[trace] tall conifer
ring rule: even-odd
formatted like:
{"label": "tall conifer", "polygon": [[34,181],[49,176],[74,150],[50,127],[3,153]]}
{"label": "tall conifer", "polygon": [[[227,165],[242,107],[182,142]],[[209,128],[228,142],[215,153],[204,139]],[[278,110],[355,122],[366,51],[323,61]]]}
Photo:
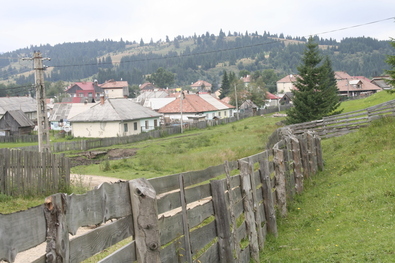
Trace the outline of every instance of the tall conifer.
{"label": "tall conifer", "polygon": [[339,98],[337,92],[337,86],[333,70],[332,70],[330,61],[327,57],[322,64],[323,59],[319,51],[318,44],[316,44],[311,36],[307,43],[302,59],[302,63],[297,68],[299,73],[294,84],[297,90],[291,90],[294,96],[293,101],[294,106],[287,111],[287,117],[286,122],[289,124],[305,122],[320,119],[325,116],[341,112],[336,110],[339,106]]}

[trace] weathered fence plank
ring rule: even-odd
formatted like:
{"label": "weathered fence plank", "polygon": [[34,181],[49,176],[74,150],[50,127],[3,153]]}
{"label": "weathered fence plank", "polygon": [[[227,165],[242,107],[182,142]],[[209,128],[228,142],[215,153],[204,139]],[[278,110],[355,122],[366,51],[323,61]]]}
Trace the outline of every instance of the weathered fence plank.
{"label": "weathered fence plank", "polygon": [[86,194],[78,195],[73,194],[67,197],[69,206],[69,210],[67,214],[67,219],[69,232],[74,235],[80,226],[97,225],[101,224],[111,219],[124,217],[131,214],[131,206],[129,194],[129,184],[126,182],[113,183],[115,184],[104,183],[97,189],[87,192]]}
{"label": "weathered fence plank", "polygon": [[249,243],[251,255],[252,260],[259,261],[259,251],[258,236],[255,221],[253,198],[251,183],[251,175],[252,169],[250,163],[241,160],[239,164],[240,168],[240,173],[242,185],[241,184],[242,189],[243,197],[244,212],[247,230],[247,234],[249,239]]}
{"label": "weathered fence plank", "polygon": [[44,205],[39,205],[41,206],[34,207],[27,210],[9,214],[0,214],[0,260],[6,260],[10,262],[14,262],[17,253],[21,252],[36,246],[44,242],[46,238],[46,223],[44,213]]}
{"label": "weathered fence plank", "polygon": [[86,259],[111,246],[133,235],[133,219],[132,214],[126,217],[115,221],[106,225],[99,227],[76,238],[71,240],[70,245],[70,262],[81,262]]}
{"label": "weathered fence plank", "polygon": [[268,158],[269,154],[266,149],[260,157],[259,161],[260,169],[260,173],[262,184],[262,191],[264,202],[264,206],[267,225],[267,231],[277,237],[277,233],[276,212],[274,207],[274,203],[272,191],[272,187],[270,175],[269,161]]}
{"label": "weathered fence plank", "polygon": [[160,254],[159,250],[160,246],[160,238],[158,224],[158,218],[156,198],[156,193],[153,187],[146,179],[142,178],[129,181],[130,196],[132,205],[134,229],[136,244],[136,250],[137,258],[139,263],[149,263],[160,262]]}
{"label": "weathered fence plank", "polygon": [[230,222],[229,209],[228,211],[229,204],[226,200],[225,195],[225,180],[215,180],[210,182],[211,186],[212,192],[215,217],[219,247],[219,257],[221,263],[230,263],[234,262],[233,254],[231,248],[233,247],[231,238],[230,233]]}
{"label": "weathered fence plank", "polygon": [[132,241],[132,242],[122,247],[112,254],[104,258],[97,263],[128,263],[133,262],[137,260],[135,253],[135,241]]}
{"label": "weathered fence plank", "polygon": [[189,263],[192,263],[192,250],[191,252],[192,246],[190,241],[190,237],[189,228],[187,214],[187,205],[186,197],[183,174],[179,174],[179,179],[180,197],[181,203],[182,213],[182,217],[184,242],[186,246],[184,253],[185,257],[185,261]]}
{"label": "weathered fence plank", "polygon": [[285,170],[285,168],[283,150],[278,149],[278,144],[277,144],[273,147],[274,157],[273,161],[275,165],[275,173],[276,181],[275,179],[276,185],[275,184],[276,192],[277,202],[279,209],[280,215],[284,217],[287,215],[287,210],[286,206],[287,202],[286,193]]}

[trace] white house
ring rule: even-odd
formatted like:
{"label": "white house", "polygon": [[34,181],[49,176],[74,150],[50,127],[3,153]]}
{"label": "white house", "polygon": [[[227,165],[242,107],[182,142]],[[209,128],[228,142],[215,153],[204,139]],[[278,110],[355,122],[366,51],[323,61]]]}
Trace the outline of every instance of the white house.
{"label": "white house", "polygon": [[73,117],[69,120],[72,126],[72,133],[74,137],[84,137],[95,138],[112,137],[133,135],[152,130],[159,126],[161,114],[144,107],[128,99],[109,99],[105,100],[102,98],[99,104],[95,105],[88,110]]}

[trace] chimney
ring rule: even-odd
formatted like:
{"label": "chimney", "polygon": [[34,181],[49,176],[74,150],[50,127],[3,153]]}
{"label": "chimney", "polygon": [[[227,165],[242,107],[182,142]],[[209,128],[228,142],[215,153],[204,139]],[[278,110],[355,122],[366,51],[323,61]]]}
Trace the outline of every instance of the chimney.
{"label": "chimney", "polygon": [[100,98],[100,104],[103,105],[105,100],[104,95],[101,95]]}

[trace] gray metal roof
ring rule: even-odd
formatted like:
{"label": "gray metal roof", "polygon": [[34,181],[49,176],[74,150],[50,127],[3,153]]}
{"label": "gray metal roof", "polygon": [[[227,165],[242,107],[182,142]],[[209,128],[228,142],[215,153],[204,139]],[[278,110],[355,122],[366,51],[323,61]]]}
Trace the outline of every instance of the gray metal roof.
{"label": "gray metal roof", "polygon": [[199,96],[216,108],[219,110],[229,109],[229,107],[224,104],[219,100],[208,94],[200,94]]}
{"label": "gray metal roof", "polygon": [[72,122],[97,122],[120,121],[135,120],[139,119],[152,118],[156,118],[161,116],[161,114],[144,107],[128,99],[108,99],[102,104],[98,104],[92,107],[88,110],[81,113],[69,119],[71,123]]}
{"label": "gray metal roof", "polygon": [[21,110],[10,110],[12,111],[8,111],[8,115],[9,113],[12,117],[21,127],[25,127],[34,126],[35,124],[29,119],[27,117]]}
{"label": "gray metal roof", "polygon": [[99,104],[97,103],[86,103],[88,104],[80,103],[56,103],[53,108],[51,114],[49,118],[49,121],[60,121],[60,119],[67,120],[87,110],[88,110],[95,105]]}
{"label": "gray metal roof", "polygon": [[35,99],[31,97],[0,97],[0,115],[4,115],[6,111],[16,110],[20,110],[26,113],[29,112],[36,112],[37,110],[37,104]]}

